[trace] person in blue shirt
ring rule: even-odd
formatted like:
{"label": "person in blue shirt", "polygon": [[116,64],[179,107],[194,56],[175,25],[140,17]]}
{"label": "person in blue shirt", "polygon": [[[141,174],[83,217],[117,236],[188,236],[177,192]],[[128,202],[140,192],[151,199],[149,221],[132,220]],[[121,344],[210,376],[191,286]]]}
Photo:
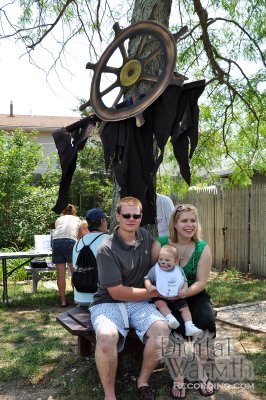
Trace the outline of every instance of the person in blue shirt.
{"label": "person in blue shirt", "polygon": [[[87,211],[86,215],[86,219],[88,226],[89,233],[85,234],[75,245],[73,249],[73,267],[75,271],[76,266],[76,262],[80,251],[84,245],[89,245],[93,241],[90,247],[96,258],[98,248],[103,240],[109,237],[108,230],[108,218],[105,213],[101,208],[94,208]],[[91,302],[93,297],[93,293],[84,293],[78,292],[74,287],[74,303],[81,305],[89,305]]]}

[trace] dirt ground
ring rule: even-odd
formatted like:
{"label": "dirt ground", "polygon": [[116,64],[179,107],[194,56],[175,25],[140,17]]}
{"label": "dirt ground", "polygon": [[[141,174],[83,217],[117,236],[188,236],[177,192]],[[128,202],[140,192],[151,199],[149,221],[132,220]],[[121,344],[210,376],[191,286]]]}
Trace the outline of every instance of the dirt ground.
{"label": "dirt ground", "polygon": [[[23,382],[15,383],[5,383],[0,384],[0,400],[50,400],[59,399],[56,394],[59,384],[58,377],[50,377],[49,380],[41,380],[38,384],[34,385]],[[233,327],[227,324],[217,321],[218,334],[217,335],[217,340],[230,339],[230,347],[234,348],[232,354],[240,355],[244,355],[249,352],[251,353],[259,350],[259,344],[252,342],[250,336],[241,334],[243,331],[239,328]],[[218,388],[215,393],[210,399],[215,400],[262,400],[266,398],[265,396],[255,396],[253,388],[247,387],[243,384],[223,384],[222,381],[218,382]],[[151,385],[156,388],[160,385],[160,381],[165,383],[165,379],[168,379],[167,374],[164,368],[164,371],[156,370],[151,379]],[[202,398],[202,397],[195,388],[187,391],[187,399],[189,400]],[[65,369],[66,378],[71,375],[73,366],[69,366],[69,371]],[[162,397],[166,400],[171,398],[167,393]],[[63,381],[65,377],[61,377]],[[91,398],[93,400],[93,394]]]}

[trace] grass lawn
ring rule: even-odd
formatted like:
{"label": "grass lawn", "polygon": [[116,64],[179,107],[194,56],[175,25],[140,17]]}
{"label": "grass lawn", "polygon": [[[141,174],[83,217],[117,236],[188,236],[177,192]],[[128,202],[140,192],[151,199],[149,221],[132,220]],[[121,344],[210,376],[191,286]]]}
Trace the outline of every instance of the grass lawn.
{"label": "grass lawn", "polygon": [[[233,269],[228,271],[212,273],[206,289],[211,296],[214,307],[221,307],[236,304],[266,300],[266,280],[241,274],[238,270]],[[244,355],[253,363],[255,375],[254,381],[257,394],[264,396],[266,391],[266,335],[259,335],[253,332],[241,331],[239,339],[241,340],[247,337],[250,341],[259,345],[258,347],[259,351],[248,352]]]}
{"label": "grass lawn", "polygon": [[214,306],[219,307],[248,302],[266,300],[266,280],[245,275],[242,274],[236,270],[232,269],[222,273],[218,272],[211,273],[209,281],[207,285],[207,290],[211,297]]}
{"label": "grass lawn", "polygon": [[[62,310],[59,306],[59,298],[56,290],[48,289],[40,282],[37,294],[31,294],[31,283],[21,285],[9,283],[9,294],[10,302],[9,306],[1,304],[0,309],[0,341],[1,345],[0,358],[0,392],[5,394],[11,392],[17,394],[16,400],[29,399],[22,394],[34,392],[32,399],[67,400],[103,399],[103,395],[93,356],[81,359],[77,354],[77,339],[71,335],[56,322],[56,317]],[[214,306],[222,306],[230,304],[262,300],[266,300],[265,280],[255,279],[228,271],[222,274],[213,274],[208,285],[208,290],[211,295]],[[239,330],[239,334],[246,340],[254,343],[255,351],[245,354],[254,365],[255,374],[254,383],[258,396],[264,396],[266,389],[266,341],[265,336]],[[123,381],[120,385],[118,399],[129,400],[137,399],[135,380],[138,374],[137,366],[130,360],[127,364]],[[156,389],[156,400],[168,399],[170,379],[168,372],[163,368],[155,371],[152,377],[152,384]],[[68,302],[72,303],[72,293],[68,284]],[[37,396],[38,390],[44,390],[45,397]]]}
{"label": "grass lawn", "polygon": [[244,303],[248,303],[254,301],[259,301],[266,300],[266,283],[265,279],[260,279],[244,275],[235,270],[229,270],[222,273],[216,272],[212,273],[209,281],[207,286],[207,290],[211,297],[214,306],[219,307],[228,306],[232,304]]}

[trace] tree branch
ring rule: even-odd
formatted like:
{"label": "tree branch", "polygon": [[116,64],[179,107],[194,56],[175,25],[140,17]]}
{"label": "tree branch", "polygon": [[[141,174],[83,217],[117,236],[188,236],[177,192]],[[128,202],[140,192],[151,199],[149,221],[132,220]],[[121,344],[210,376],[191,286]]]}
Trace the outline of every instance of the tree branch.
{"label": "tree branch", "polygon": [[67,0],[65,4],[62,8],[58,16],[54,22],[55,23],[51,24],[49,29],[40,37],[38,41],[29,46],[28,47],[33,50],[36,46],[36,45],[40,44],[43,40],[54,28],[63,16],[67,7],[72,3],[76,1],[74,0]]}
{"label": "tree branch", "polygon": [[200,23],[202,31],[202,37],[203,45],[210,63],[214,75],[213,79],[217,79],[220,84],[225,84],[233,94],[238,96],[242,100],[246,106],[252,113],[255,117],[258,122],[258,118],[259,119],[255,110],[251,105],[245,98],[230,82],[229,78],[229,74],[222,69],[217,61],[215,55],[219,53],[212,44],[209,37],[208,31],[208,27],[213,20],[208,20],[208,15],[207,11],[203,8],[200,0],[193,0],[195,10],[199,18]]}
{"label": "tree branch", "polygon": [[257,43],[252,37],[244,28],[243,26],[242,26],[237,22],[233,20],[228,19],[219,17],[220,18],[217,18],[209,20],[207,24],[208,26],[218,21],[222,21],[230,23],[236,25],[249,39],[254,45],[257,49],[261,57],[263,63],[266,68],[266,62],[265,57],[262,51]]}
{"label": "tree branch", "polygon": [[205,51],[210,62],[211,67],[213,71],[213,73],[217,78],[221,84],[225,83],[224,77],[226,74],[217,62],[214,55],[213,48],[212,44],[211,44],[209,36],[207,26],[208,28],[208,14],[206,10],[202,7],[201,2],[200,0],[193,0],[195,10],[199,18],[200,23],[202,31],[202,39]]}

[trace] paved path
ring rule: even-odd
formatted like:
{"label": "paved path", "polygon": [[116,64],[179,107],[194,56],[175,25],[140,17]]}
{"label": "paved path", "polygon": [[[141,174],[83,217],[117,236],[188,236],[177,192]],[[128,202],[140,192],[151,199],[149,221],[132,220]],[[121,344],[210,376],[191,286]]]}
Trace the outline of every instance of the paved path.
{"label": "paved path", "polygon": [[244,303],[225,307],[215,308],[218,312],[217,319],[218,321],[225,322],[238,327],[245,329],[266,333],[266,301],[262,301],[260,302],[256,302]]}

